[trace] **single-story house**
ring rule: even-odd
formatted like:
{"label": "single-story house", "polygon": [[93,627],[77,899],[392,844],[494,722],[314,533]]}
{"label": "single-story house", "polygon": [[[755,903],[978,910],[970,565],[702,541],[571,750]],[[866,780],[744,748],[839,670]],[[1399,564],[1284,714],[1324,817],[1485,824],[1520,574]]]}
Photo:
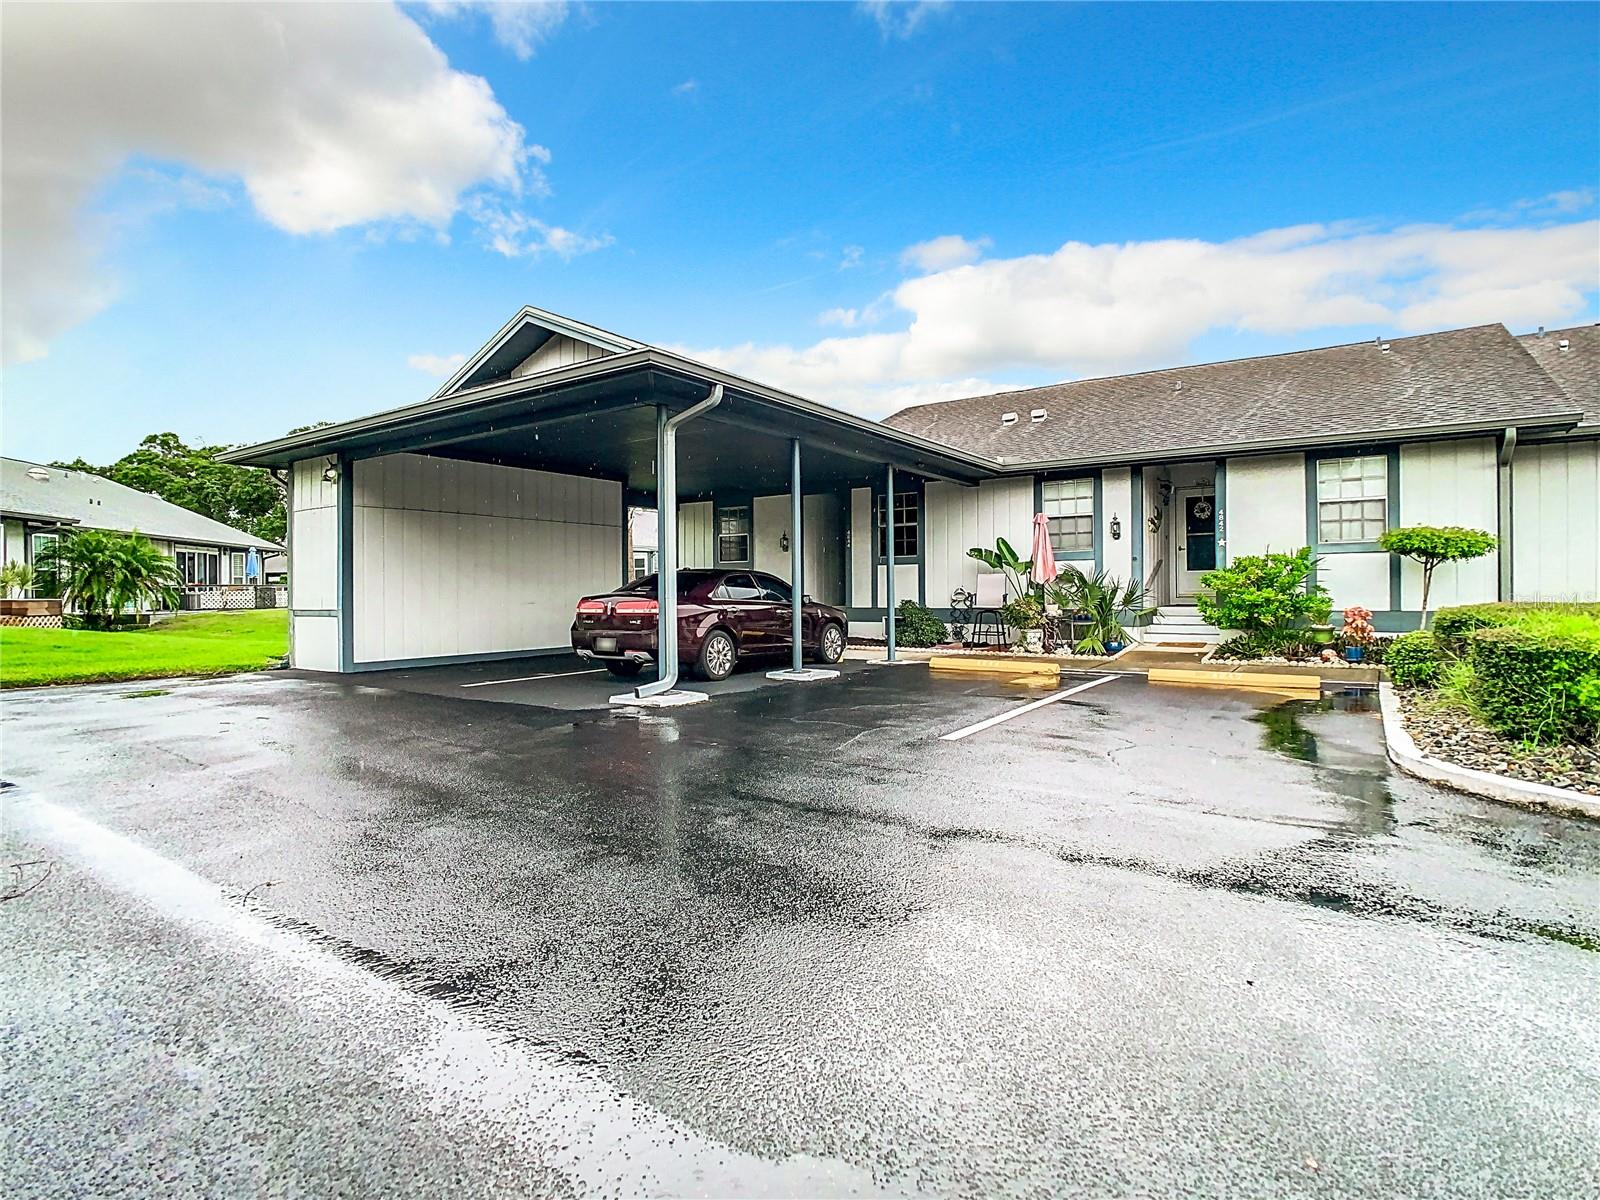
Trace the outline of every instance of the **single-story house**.
{"label": "single-story house", "polygon": [[[3,528],[3,561],[34,564],[44,546],[57,540],[65,530],[87,529],[142,533],[176,561],[183,580],[187,604],[199,607],[225,607],[217,593],[267,581],[263,567],[265,556],[282,550],[275,543],[226,525],[162,499],[95,474],[9,458],[0,458],[0,524]],[[226,607],[253,607],[241,602]]]}
{"label": "single-story house", "polygon": [[[1192,606],[1204,571],[1245,554],[1313,545],[1337,605],[1365,604],[1385,631],[1415,627],[1420,603],[1419,571],[1376,547],[1381,531],[1402,524],[1461,524],[1490,530],[1501,540],[1495,555],[1439,571],[1432,598],[1439,604],[1503,598],[1596,598],[1600,587],[1600,329],[1588,326],[1515,338],[1500,324],[1023,390],[915,407],[874,422],[560,315],[525,307],[427,401],[230,452],[224,460],[289,470],[293,660],[305,668],[348,671],[519,655],[564,646],[576,598],[630,576],[629,507],[656,507],[662,474],[662,564],[749,567],[792,579],[800,566],[806,594],[847,608],[854,635],[881,635],[892,602],[909,597],[947,613],[955,588],[976,590],[979,565],[966,551],[1002,536],[1026,548],[1035,512],[1046,513],[1059,560],[1147,581],[1162,615],[1146,636],[1212,636]],[[791,492],[802,496],[799,529],[791,517]]]}

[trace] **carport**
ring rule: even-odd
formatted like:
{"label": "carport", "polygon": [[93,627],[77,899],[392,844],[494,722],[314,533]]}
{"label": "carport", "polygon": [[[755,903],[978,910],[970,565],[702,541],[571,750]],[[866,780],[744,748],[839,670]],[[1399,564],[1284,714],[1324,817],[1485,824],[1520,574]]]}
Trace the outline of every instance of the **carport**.
{"label": "carport", "polygon": [[[626,517],[629,506],[654,507],[658,512],[660,568],[665,579],[685,564],[679,505],[717,497],[788,498],[788,566],[797,626],[809,573],[850,572],[848,521],[807,539],[807,503],[823,514],[852,488],[879,487],[893,514],[896,483],[931,479],[969,486],[996,473],[993,463],[555,314],[524,308],[426,402],[232,451],[223,460],[279,469],[290,493],[292,656],[296,667],[347,672],[502,658],[566,649],[565,631],[577,595],[614,586],[627,575]],[[635,700],[670,692],[676,681],[674,588],[661,588],[658,621],[658,679],[639,688]],[[888,610],[895,606],[895,570],[886,572]],[[792,670],[802,675],[798,636]]]}

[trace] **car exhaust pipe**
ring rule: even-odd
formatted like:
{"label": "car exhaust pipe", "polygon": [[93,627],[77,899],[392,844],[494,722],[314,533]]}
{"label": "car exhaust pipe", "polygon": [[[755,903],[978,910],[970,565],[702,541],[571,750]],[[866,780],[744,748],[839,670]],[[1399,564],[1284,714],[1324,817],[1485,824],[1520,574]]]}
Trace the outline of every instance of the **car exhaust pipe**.
{"label": "car exhaust pipe", "polygon": [[658,408],[657,493],[658,531],[658,573],[657,660],[660,673],[656,681],[635,687],[635,697],[642,700],[675,689],[679,680],[678,652],[677,559],[677,515],[676,436],[679,427],[718,406],[724,400],[723,384],[714,385],[705,399],[669,417],[664,406]]}

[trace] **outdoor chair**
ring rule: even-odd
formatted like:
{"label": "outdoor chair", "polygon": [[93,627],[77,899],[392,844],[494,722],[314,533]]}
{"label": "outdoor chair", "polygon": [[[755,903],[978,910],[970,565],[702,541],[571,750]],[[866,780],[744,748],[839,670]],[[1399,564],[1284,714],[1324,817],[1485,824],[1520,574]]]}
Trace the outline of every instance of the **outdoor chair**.
{"label": "outdoor chair", "polygon": [[977,576],[976,605],[972,617],[972,624],[966,644],[970,646],[987,645],[1005,645],[1009,641],[1006,629],[1000,615],[1000,610],[1006,602],[1006,583],[1003,574],[981,574]]}

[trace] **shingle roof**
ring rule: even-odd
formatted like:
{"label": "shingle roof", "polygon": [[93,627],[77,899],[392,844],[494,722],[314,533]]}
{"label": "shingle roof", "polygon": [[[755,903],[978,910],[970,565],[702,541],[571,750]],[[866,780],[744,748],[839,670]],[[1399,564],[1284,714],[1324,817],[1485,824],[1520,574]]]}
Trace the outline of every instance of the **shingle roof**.
{"label": "shingle roof", "polygon": [[1580,427],[1600,427],[1600,323],[1524,335],[1518,339],[1533,358],[1556,382],[1570,399],[1586,413]]}
{"label": "shingle roof", "polygon": [[75,522],[81,527],[129,532],[135,530],[154,538],[211,545],[278,549],[274,543],[226,525],[154,496],[87,472],[67,470],[10,458],[0,458],[0,514]]}
{"label": "shingle roof", "polygon": [[[1508,425],[1556,419],[1581,409],[1501,325],[1493,324],[1445,332],[1073,382],[912,407],[886,418],[889,426],[1009,463],[1136,458],[1211,448],[1353,439],[1419,429],[1493,422]],[[1043,408],[1047,415],[1041,422],[1030,421],[1031,410]],[[1002,425],[1003,413],[1017,413],[1016,422]]]}

